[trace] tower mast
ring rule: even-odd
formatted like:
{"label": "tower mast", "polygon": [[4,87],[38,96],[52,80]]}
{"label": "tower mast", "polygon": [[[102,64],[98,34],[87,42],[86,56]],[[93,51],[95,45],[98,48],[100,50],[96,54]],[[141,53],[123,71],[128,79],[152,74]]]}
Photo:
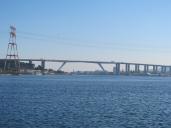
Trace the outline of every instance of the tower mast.
{"label": "tower mast", "polygon": [[17,46],[16,39],[16,28],[14,26],[10,26],[10,31],[11,29],[10,33],[10,37],[9,39],[7,51],[6,58],[4,66],[4,69],[5,73],[9,73],[16,74],[17,72],[17,75],[20,71],[20,63],[19,59]]}

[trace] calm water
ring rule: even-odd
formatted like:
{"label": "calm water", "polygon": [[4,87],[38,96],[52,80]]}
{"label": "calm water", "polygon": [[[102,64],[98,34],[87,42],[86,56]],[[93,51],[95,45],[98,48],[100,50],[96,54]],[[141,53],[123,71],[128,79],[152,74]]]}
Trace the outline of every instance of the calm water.
{"label": "calm water", "polygon": [[132,77],[100,76],[0,76],[0,128],[171,128],[171,78],[167,77]]}

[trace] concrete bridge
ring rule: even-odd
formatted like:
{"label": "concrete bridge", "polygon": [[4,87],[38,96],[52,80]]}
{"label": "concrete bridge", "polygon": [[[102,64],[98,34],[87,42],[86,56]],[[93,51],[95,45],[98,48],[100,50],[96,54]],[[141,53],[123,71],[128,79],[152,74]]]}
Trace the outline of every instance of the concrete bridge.
{"label": "concrete bridge", "polygon": [[[30,62],[28,63],[32,64],[32,62],[36,62],[36,61],[41,63],[42,71],[46,69],[45,68],[46,62],[54,62],[58,63],[58,62],[62,63],[58,69],[58,71],[62,69],[67,63],[87,63],[96,64],[100,67],[102,71],[106,72],[106,71],[103,66],[103,64],[112,64],[114,71],[113,69],[114,74],[119,75],[120,75],[122,71],[123,69],[125,73],[128,74],[132,72],[137,73],[143,72],[144,73],[152,73],[156,74],[157,73],[161,73],[165,74],[167,73],[171,74],[171,65],[165,65],[151,64],[135,63],[120,62],[110,61],[90,61],[74,60],[64,60],[48,59],[20,59],[21,62]],[[1,61],[6,60],[4,59],[0,59]],[[122,70],[121,69],[122,66]]]}

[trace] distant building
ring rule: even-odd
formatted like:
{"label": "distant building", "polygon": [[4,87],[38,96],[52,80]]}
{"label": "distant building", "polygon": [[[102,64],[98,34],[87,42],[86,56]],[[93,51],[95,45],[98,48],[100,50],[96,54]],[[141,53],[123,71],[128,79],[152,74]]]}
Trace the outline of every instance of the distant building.
{"label": "distant building", "polygon": [[[34,69],[35,67],[35,65],[33,64],[22,62],[20,62],[20,69]],[[0,60],[0,70],[3,70],[4,69],[5,61],[4,60]],[[7,61],[7,66],[10,65],[10,67],[14,67],[15,66],[15,62],[13,61]]]}

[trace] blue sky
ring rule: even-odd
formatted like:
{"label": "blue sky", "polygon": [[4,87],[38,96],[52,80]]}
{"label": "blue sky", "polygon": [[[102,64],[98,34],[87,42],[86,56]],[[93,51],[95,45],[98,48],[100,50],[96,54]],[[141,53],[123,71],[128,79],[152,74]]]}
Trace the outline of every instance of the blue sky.
{"label": "blue sky", "polygon": [[21,58],[44,58],[67,59],[92,60],[117,61],[166,64],[171,64],[171,19],[170,13],[171,13],[171,0],[27,0],[29,1],[21,0],[0,0],[0,54],[1,58],[5,57],[9,35],[9,26],[14,24],[17,29],[17,41],[19,48],[19,54]]}

